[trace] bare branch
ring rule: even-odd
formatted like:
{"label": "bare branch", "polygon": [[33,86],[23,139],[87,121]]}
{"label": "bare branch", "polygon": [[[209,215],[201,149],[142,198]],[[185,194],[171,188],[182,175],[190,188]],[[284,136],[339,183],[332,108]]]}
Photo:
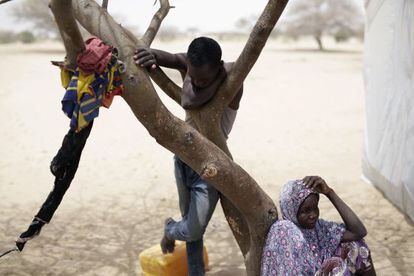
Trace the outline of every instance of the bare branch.
{"label": "bare branch", "polygon": [[244,80],[257,60],[262,50],[266,43],[268,38],[286,6],[289,0],[269,0],[269,1],[254,27],[244,48],[234,65],[226,80],[218,92],[220,96],[210,103],[213,105],[217,105],[223,108],[229,104],[240,88]]}
{"label": "bare branch", "polygon": [[3,4],[11,1],[13,0],[0,0],[0,4]]}
{"label": "bare branch", "polygon": [[160,0],[160,7],[153,17],[147,30],[143,36],[142,39],[145,45],[148,47],[150,46],[156,35],[164,18],[166,17],[171,7],[168,0]]}
{"label": "bare branch", "polygon": [[71,68],[76,68],[76,59],[77,55],[85,49],[85,47],[82,36],[77,25],[74,17],[72,11],[72,0],[51,0],[50,7],[53,13],[61,35],[65,48],[66,52],[67,66]]}
{"label": "bare branch", "polygon": [[102,3],[102,8],[106,10],[107,10],[109,0],[103,0]]}

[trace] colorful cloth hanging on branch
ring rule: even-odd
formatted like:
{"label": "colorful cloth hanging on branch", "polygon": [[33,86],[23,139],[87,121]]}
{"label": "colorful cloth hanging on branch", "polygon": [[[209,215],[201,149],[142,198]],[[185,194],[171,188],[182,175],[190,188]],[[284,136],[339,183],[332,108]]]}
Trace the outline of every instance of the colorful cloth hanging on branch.
{"label": "colorful cloth hanging on branch", "polygon": [[100,39],[94,37],[86,41],[86,49],[77,57],[78,67],[73,71],[69,70],[65,67],[61,67],[61,82],[66,91],[62,101],[62,111],[71,119],[70,128],[78,132],[84,128],[94,119],[99,116],[99,108],[102,106],[109,108],[112,103],[114,96],[122,94],[123,88],[121,74],[124,70],[124,64],[118,60],[118,54],[116,49],[103,43]]}
{"label": "colorful cloth hanging on branch", "polygon": [[118,54],[116,48],[107,45],[98,38],[94,37],[86,41],[86,49],[77,58],[78,67],[74,70],[69,70],[64,62],[51,62],[61,68],[61,79],[62,85],[66,90],[62,103],[62,108],[65,113],[71,120],[69,132],[64,138],[61,146],[57,154],[53,159],[50,166],[50,170],[55,177],[54,187],[26,231],[21,234],[16,241],[16,247],[0,254],[0,257],[14,251],[22,251],[27,241],[28,241],[39,235],[42,228],[45,224],[49,223],[62,200],[65,193],[69,187],[76,173],[83,149],[89,136],[93,125],[93,121],[99,114],[99,108],[102,106],[109,108],[115,95],[121,95],[123,90],[121,75],[125,70],[124,64],[118,60]]}

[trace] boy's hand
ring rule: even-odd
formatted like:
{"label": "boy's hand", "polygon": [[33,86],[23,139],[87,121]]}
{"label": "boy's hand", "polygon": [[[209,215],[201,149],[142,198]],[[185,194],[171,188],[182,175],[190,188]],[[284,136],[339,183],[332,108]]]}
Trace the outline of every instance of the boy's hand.
{"label": "boy's hand", "polygon": [[318,176],[305,176],[307,177],[303,178],[303,181],[306,187],[318,193],[321,193],[325,195],[328,195],[332,190],[327,184],[325,181],[325,180]]}
{"label": "boy's hand", "polygon": [[135,52],[135,54],[133,58],[135,62],[136,65],[147,68],[148,69],[155,69],[157,65],[156,58],[154,54],[152,53],[151,52],[149,48],[138,48]]}

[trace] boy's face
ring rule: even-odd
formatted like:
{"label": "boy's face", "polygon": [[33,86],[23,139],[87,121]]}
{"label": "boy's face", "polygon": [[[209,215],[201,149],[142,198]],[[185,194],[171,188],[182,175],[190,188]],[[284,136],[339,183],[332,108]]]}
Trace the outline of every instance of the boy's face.
{"label": "boy's face", "polygon": [[191,79],[192,83],[192,84],[198,88],[205,88],[209,86],[216,78],[219,72],[221,65],[215,67],[209,64],[204,64],[200,66],[194,66],[190,64],[192,63],[188,63],[188,73]]}
{"label": "boy's face", "polygon": [[319,198],[316,194],[310,194],[303,202],[300,207],[297,214],[297,219],[299,223],[300,227],[307,229],[313,229],[315,226],[319,216],[319,210],[318,206]]}

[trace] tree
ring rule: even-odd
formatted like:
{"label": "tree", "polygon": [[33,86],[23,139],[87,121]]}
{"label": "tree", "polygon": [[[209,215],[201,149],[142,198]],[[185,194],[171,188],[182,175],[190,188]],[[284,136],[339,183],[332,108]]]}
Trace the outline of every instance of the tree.
{"label": "tree", "polygon": [[165,26],[164,28],[159,30],[157,34],[157,37],[162,41],[169,41],[173,40],[177,38],[182,34],[178,28],[174,26]]}
{"label": "tree", "polygon": [[320,51],[324,49],[322,39],[323,35],[332,35],[339,38],[348,38],[352,36],[360,36],[363,30],[364,24],[364,18],[362,9],[352,0],[296,0],[287,10],[287,14],[283,21],[281,28],[281,32],[286,35],[296,38],[300,36],[310,36],[314,38],[317,43]]}
{"label": "tree", "polygon": [[56,23],[50,10],[46,8],[50,0],[39,0],[35,1],[26,0],[22,4],[17,6],[13,11],[13,17],[19,20],[23,20],[31,22],[35,31],[45,36],[55,38],[59,36],[59,31],[57,27],[56,28]]}
{"label": "tree", "polygon": [[29,31],[23,31],[19,33],[18,36],[19,41],[26,44],[31,43],[33,43],[36,39],[36,37]]}
{"label": "tree", "polygon": [[60,32],[66,50],[68,66],[74,68],[76,64],[76,56],[86,48],[76,20],[89,32],[118,48],[119,58],[126,63],[126,71],[122,76],[125,89],[123,97],[136,117],[156,140],[161,145],[175,154],[223,194],[221,201],[225,215],[244,257],[248,275],[258,275],[260,270],[260,262],[263,247],[268,230],[277,218],[277,210],[275,204],[250,175],[233,161],[219,124],[222,114],[237,92],[259,56],[273,28],[289,0],[269,0],[262,14],[254,27],[242,52],[236,61],[233,68],[217,92],[216,96],[206,105],[190,112],[199,131],[176,117],[163,105],[152,84],[150,77],[176,102],[180,103],[180,87],[170,80],[159,68],[150,72],[136,66],[132,59],[134,51],[138,46],[150,46],[170,8],[168,0],[160,0],[161,6],[153,18],[145,34],[139,39],[132,35],[130,31],[115,22],[111,16],[93,0],[52,0],[50,5]]}
{"label": "tree", "polygon": [[[50,1],[51,0],[39,0],[35,1],[29,0],[25,0],[22,4],[15,7],[12,14],[15,19],[21,21],[30,22],[33,26],[33,32],[35,32],[43,37],[50,38],[54,39],[59,37],[59,31],[52,13],[47,7]],[[81,26],[79,26],[83,37],[87,36],[90,34]]]}

